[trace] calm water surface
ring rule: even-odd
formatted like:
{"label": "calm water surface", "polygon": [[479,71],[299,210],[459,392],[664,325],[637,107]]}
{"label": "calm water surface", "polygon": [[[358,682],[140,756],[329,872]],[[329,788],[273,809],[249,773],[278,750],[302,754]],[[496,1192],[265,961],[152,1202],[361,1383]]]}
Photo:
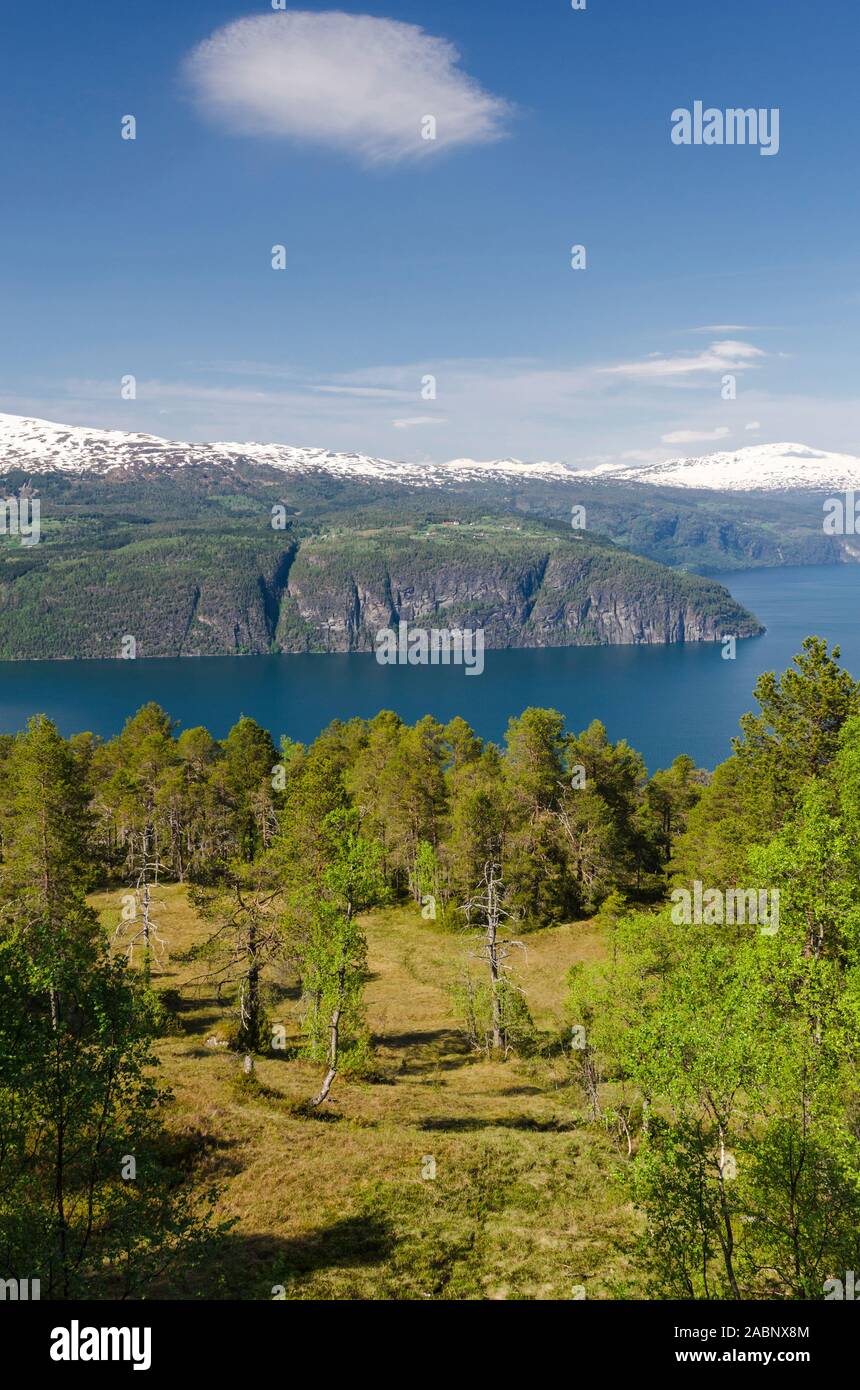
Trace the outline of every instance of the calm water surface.
{"label": "calm water surface", "polygon": [[459,713],[484,737],[500,740],[510,716],[533,704],[557,708],[576,731],[600,717],[613,739],[624,737],[642,752],[652,770],[685,751],[701,766],[712,766],[728,755],[740,714],[752,707],[751,690],[761,671],[785,669],[807,634],[815,633],[841,643],[843,664],[860,677],[860,567],[837,566],[750,571],[722,577],[734,596],[757,615],[767,630],[763,637],[738,642],[736,661],[723,661],[719,644],[541,650],[487,651],[483,675],[467,677],[463,668],[382,667],[372,655],[311,655],[120,661],[0,662],[0,732],[15,732],[35,711],[49,714],[64,734],[87,730],[111,736],[142,703],[156,699],[183,728],[202,724],[222,738],[241,714],[252,716],[274,733],[308,742],[333,719],[375,715],[382,708],[393,709],[410,723],[428,712],[444,722]]}

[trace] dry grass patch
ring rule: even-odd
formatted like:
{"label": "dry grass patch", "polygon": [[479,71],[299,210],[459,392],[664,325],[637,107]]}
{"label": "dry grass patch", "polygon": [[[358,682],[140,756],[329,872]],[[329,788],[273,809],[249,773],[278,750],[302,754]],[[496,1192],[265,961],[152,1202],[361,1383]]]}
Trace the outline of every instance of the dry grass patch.
{"label": "dry grass patch", "polygon": [[[280,1284],[287,1298],[565,1298],[581,1283],[590,1297],[607,1297],[629,1287],[635,1224],[620,1182],[625,1160],[606,1137],[589,1129],[567,1059],[549,1044],[563,1032],[564,976],[571,963],[600,954],[602,942],[590,923],[563,926],[530,935],[516,974],[547,1047],[533,1056],[488,1063],[472,1054],[452,1014],[449,987],[463,964],[468,943],[400,907],[368,918],[369,976],[365,998],[379,1076],[374,1082],[338,1079],[322,1118],[306,1117],[295,1110],[319,1085],[319,1067],[276,1053],[256,1060],[256,1085],[241,1086],[239,1058],[226,1047],[206,1045],[228,1034],[228,998],[220,1005],[211,986],[193,983],[202,966],[180,959],[206,930],[180,886],[161,889],[160,926],[169,951],[153,982],[176,1006],[177,1029],[156,1044],[160,1065],[175,1096],[170,1123],[193,1155],[200,1177],[215,1177],[224,1185],[218,1210],[236,1221],[206,1295],[269,1299]],[[289,1042],[298,1040],[295,982],[283,977],[271,1018],[286,1025]],[[91,898],[109,928],[118,921],[121,893],[116,891]]]}

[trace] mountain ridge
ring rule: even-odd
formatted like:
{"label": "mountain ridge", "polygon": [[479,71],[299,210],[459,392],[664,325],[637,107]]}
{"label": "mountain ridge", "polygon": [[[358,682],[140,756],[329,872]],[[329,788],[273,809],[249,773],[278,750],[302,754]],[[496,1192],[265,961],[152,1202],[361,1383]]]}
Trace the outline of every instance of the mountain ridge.
{"label": "mountain ridge", "polygon": [[143,433],[65,425],[32,417],[0,413],[0,475],[19,470],[32,474],[57,473],[111,477],[209,467],[224,470],[246,465],[296,477],[322,475],[348,480],[399,484],[414,488],[501,481],[588,484],[610,482],[699,491],[738,492],[844,490],[860,486],[860,458],[793,443],[755,444],[738,449],[640,464],[606,463],[587,471],[561,462],[459,458],[439,463],[408,463],[360,453],[343,453],[320,447],[234,441],[184,442]]}
{"label": "mountain ridge", "polygon": [[691,490],[755,492],[766,491],[840,490],[860,487],[860,459],[852,455],[819,450],[796,442],[745,446],[738,449],[627,466],[614,464],[600,465],[589,473],[579,472],[577,476],[595,481],[629,482],[654,486],[687,488]]}
{"label": "mountain ridge", "polygon": [[530,463],[515,459],[502,459],[485,462],[463,458],[440,464],[412,464],[359,453],[341,453],[321,447],[248,442],[220,441],[198,443],[170,440],[150,434],[64,425],[35,418],[0,413],[0,474],[19,467],[41,473],[54,472],[106,474],[148,468],[174,469],[247,463],[289,474],[326,473],[337,477],[425,486],[443,485],[446,481],[479,481],[483,478],[522,477],[564,482],[572,472],[564,463]]}
{"label": "mountain ridge", "polygon": [[329,526],[321,530],[277,532],[254,521],[233,518],[217,527],[154,522],[87,535],[78,524],[34,547],[0,546],[0,660],[120,656],[123,637],[134,635],[138,657],[373,651],[376,633],[406,620],[412,627],[481,628],[488,648],[610,645],[647,645],[756,636],[762,625],[718,583],[682,573],[617,548],[604,539],[520,519],[487,517],[483,521],[397,524],[389,517],[377,529]]}

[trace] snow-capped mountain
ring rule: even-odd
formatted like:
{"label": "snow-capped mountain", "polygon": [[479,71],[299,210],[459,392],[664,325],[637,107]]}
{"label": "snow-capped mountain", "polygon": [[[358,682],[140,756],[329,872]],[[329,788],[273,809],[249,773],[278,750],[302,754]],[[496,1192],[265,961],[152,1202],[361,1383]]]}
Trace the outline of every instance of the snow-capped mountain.
{"label": "snow-capped mountain", "polygon": [[463,457],[443,463],[414,464],[317,448],[272,444],[228,442],[194,443],[172,441],[146,434],[63,425],[34,418],[0,413],[0,475],[19,468],[32,473],[66,472],[81,475],[122,476],[197,467],[228,468],[238,465],[257,465],[296,475],[326,474],[341,478],[425,488],[485,482],[616,482],[726,492],[860,489],[860,457],[821,451],[800,444],[778,443],[640,465],[604,464],[591,471],[572,468],[560,462],[526,462],[510,458],[484,462]]}
{"label": "snow-capped mountain", "polygon": [[643,483],[656,486],[719,491],[769,491],[828,490],[837,491],[860,488],[860,458],[852,455],[821,451],[795,443],[774,443],[692,457],[677,458],[663,462],[634,465],[603,464],[588,474],[580,472],[576,476],[599,480]]}
{"label": "snow-capped mountain", "polygon": [[528,478],[557,481],[570,478],[570,470],[561,463],[526,463],[512,458],[483,462],[463,458],[440,464],[411,464],[357,454],[336,453],[322,448],[235,442],[190,443],[171,441],[152,435],[55,424],[49,421],[0,413],[0,474],[22,468],[35,473],[60,472],[103,475],[200,467],[227,467],[238,464],[255,464],[294,474],[323,473],[339,477],[424,487],[440,486],[447,483]]}

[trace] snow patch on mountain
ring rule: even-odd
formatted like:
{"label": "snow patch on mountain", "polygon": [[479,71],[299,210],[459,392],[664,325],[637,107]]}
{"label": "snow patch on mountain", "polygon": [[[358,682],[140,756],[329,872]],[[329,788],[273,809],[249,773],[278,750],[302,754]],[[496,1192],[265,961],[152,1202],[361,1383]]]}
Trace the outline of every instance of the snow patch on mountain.
{"label": "snow patch on mountain", "polygon": [[574,469],[561,462],[525,462],[515,458],[481,461],[462,457],[443,463],[406,463],[355,453],[339,453],[320,448],[274,444],[226,442],[196,443],[173,441],[147,434],[64,425],[39,419],[0,413],[0,475],[19,468],[31,473],[126,474],[199,467],[229,468],[238,464],[263,466],[295,475],[316,474],[426,488],[497,481],[587,482],[604,481],[726,492],[860,489],[860,457],[822,451],[799,444],[777,443],[640,465],[604,464],[593,470]]}
{"label": "snow patch on mountain", "polygon": [[839,491],[860,487],[860,459],[852,455],[822,451],[794,443],[763,444],[699,456],[676,458],[664,462],[635,465],[605,464],[588,473],[578,472],[576,476],[596,480],[643,483],[655,486],[721,491],[783,491],[818,490]]}
{"label": "snow patch on mountain", "polygon": [[17,468],[37,473],[62,472],[105,475],[118,472],[210,466],[223,467],[245,462],[296,474],[323,473],[340,477],[430,487],[451,483],[495,479],[535,478],[559,481],[570,477],[570,470],[561,463],[527,463],[513,458],[484,462],[463,458],[440,464],[410,464],[353,453],[337,453],[321,448],[238,442],[191,443],[172,441],[146,434],[63,425],[39,419],[0,413],[0,474]]}

